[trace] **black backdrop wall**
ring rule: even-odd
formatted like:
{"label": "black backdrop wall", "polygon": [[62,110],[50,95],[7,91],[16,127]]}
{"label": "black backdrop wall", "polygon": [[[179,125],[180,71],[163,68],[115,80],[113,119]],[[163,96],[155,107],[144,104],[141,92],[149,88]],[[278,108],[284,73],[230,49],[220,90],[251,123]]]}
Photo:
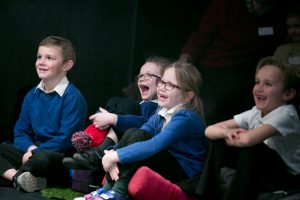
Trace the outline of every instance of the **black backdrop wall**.
{"label": "black backdrop wall", "polygon": [[82,92],[88,103],[90,115],[100,106],[104,106],[109,97],[122,95],[121,90],[133,80],[145,58],[149,55],[158,55],[176,58],[187,36],[195,29],[202,14],[209,0],[191,0],[177,1],[149,0],[28,0],[0,0],[0,69],[1,73],[0,84],[0,141],[12,139],[13,126],[18,115],[23,95],[30,88],[36,85],[39,81],[36,75],[34,66],[38,42],[49,35],[59,35],[70,39],[75,45],[77,52],[77,63],[68,76],[70,81],[74,83]]}

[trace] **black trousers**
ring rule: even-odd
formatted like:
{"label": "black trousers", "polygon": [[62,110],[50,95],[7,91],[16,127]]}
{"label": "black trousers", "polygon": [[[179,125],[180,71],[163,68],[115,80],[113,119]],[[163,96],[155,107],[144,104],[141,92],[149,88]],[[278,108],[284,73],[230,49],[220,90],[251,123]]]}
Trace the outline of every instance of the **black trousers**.
{"label": "black trousers", "polygon": [[[139,167],[143,166],[147,166],[153,170],[157,172],[165,178],[175,183],[183,180],[188,178],[180,165],[171,153],[170,154],[168,150],[164,150],[151,157],[144,160],[132,163],[124,164],[119,164],[120,176],[117,182],[112,181],[108,173],[107,176],[107,181],[105,185],[106,189],[112,189],[120,195],[124,196],[127,194],[127,190],[128,184],[131,178]],[[152,138],[152,135],[145,131],[138,129],[133,128],[126,131],[124,135],[118,144],[118,148],[121,148],[127,146],[136,142],[148,140],[148,139]]]}
{"label": "black trousers", "polygon": [[[252,147],[246,148],[228,147],[223,139],[221,140],[215,140],[210,142],[209,149],[209,154],[206,165],[196,188],[196,193],[203,199],[212,199],[219,200],[217,199],[230,200],[255,200],[260,192],[266,192],[278,190],[287,187],[293,187],[300,182],[299,176],[294,176],[288,172],[285,164],[279,155],[273,150],[269,148],[264,144],[262,143]],[[225,193],[221,195],[220,182],[221,179],[220,174],[221,168],[225,166],[236,169],[234,176]]]}
{"label": "black trousers", "polygon": [[15,168],[15,169],[19,170],[18,174],[21,172],[27,172],[27,171],[31,172],[34,176],[45,177],[47,178],[48,185],[55,184],[64,185],[69,183],[69,176],[68,169],[64,167],[62,163],[62,159],[66,156],[64,153],[54,152],[50,152],[42,150],[35,153],[30,157],[26,163],[22,164],[22,158],[24,154],[13,146],[12,144],[0,144],[0,174],[2,174],[9,169]]}

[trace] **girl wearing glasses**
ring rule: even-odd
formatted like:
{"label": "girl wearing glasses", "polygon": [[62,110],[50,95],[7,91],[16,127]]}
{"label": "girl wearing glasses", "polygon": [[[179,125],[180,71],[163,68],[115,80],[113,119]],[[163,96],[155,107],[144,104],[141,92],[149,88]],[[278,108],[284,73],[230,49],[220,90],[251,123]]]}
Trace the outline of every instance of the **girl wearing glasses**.
{"label": "girl wearing glasses", "polygon": [[[90,131],[85,131],[88,129],[73,134],[72,140],[73,144],[78,151],[72,157],[68,157],[63,160],[65,166],[72,169],[97,169],[102,168],[101,163],[102,156],[105,149],[116,144],[120,139],[126,130],[133,127],[140,127],[157,111],[157,82],[161,77],[165,69],[170,63],[168,59],[156,56],[148,58],[144,64],[140,69],[140,72],[136,79],[140,94],[142,100],[139,105],[140,109],[140,114],[121,114],[113,113],[101,108],[99,112],[89,117],[89,119],[93,122],[88,128],[92,125],[96,130],[94,134]],[[92,135],[85,140],[88,142],[83,142],[84,135]],[[100,141],[100,145],[96,142],[93,141]],[[91,142],[87,139],[94,140]],[[96,146],[89,145],[92,143]],[[103,132],[107,132],[105,136]],[[123,109],[120,110],[124,113]]]}
{"label": "girl wearing glasses", "polygon": [[198,175],[203,169],[206,156],[206,145],[204,133],[205,127],[205,123],[203,118],[202,103],[199,97],[199,89],[202,82],[200,73],[193,65],[185,63],[175,62],[168,66],[161,79],[157,79],[157,91],[159,110],[139,129],[130,129],[126,131],[116,148],[109,150],[105,150],[105,154],[102,160],[103,169],[107,172],[106,178],[106,182],[103,187],[89,194],[85,195],[84,199],[128,199],[127,188],[130,179],[138,168],[144,165],[149,167],[159,173],[164,177],[173,182],[178,182],[191,177]]}

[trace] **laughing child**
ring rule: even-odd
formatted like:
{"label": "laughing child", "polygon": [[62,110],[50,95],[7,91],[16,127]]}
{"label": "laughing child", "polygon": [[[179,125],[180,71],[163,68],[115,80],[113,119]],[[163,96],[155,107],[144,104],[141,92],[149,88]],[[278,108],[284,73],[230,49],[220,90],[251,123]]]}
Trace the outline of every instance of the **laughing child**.
{"label": "laughing child", "polygon": [[[107,131],[108,133],[104,140],[100,145],[95,148],[92,148],[86,151],[82,152],[75,153],[72,158],[65,158],[63,161],[64,165],[69,168],[76,169],[98,169],[101,164],[101,159],[103,155],[103,152],[107,147],[115,145],[122,136],[125,131],[130,128],[136,127],[137,128],[141,127],[157,110],[157,97],[156,88],[157,82],[161,77],[166,67],[170,62],[169,60],[164,58],[158,57],[149,57],[146,61],[144,65],[140,68],[140,72],[136,79],[142,100],[140,104],[141,115],[125,115],[112,113],[100,107],[100,112],[96,113],[88,118],[92,121],[93,128],[98,130],[99,134],[94,134],[94,138],[90,138],[93,140],[98,137],[101,137],[101,131]],[[73,139],[73,144],[75,144],[75,147],[82,144],[82,142],[75,143]],[[89,135],[89,132],[85,133]]]}
{"label": "laughing child", "polygon": [[[253,89],[253,94],[255,105],[252,109],[237,115],[232,119],[215,124],[207,127],[205,134],[211,141],[208,160],[197,187],[196,192],[202,199],[245,200],[252,200],[257,198],[258,193],[270,190],[273,191],[289,186],[293,187],[300,182],[300,123],[296,108],[293,104],[298,105],[299,101],[299,73],[296,73],[296,68],[270,57],[263,59],[259,62],[256,70],[255,83]],[[220,185],[221,172],[224,167],[235,169],[235,172],[227,188],[221,190]],[[272,182],[272,188],[266,188],[267,184]]]}

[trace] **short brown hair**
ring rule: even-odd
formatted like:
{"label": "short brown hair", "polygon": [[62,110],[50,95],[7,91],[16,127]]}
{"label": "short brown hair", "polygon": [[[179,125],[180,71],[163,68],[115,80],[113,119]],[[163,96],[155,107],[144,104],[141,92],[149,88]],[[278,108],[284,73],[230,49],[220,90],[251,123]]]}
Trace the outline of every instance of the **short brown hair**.
{"label": "short brown hair", "polygon": [[294,66],[291,65],[284,61],[282,61],[272,56],[261,59],[259,62],[256,69],[256,73],[262,68],[267,65],[271,65],[276,67],[280,70],[283,75],[284,79],[284,89],[287,90],[291,89],[295,89],[296,92],[296,96],[289,103],[295,104],[295,105],[299,103],[300,101],[300,72],[298,67]]}
{"label": "short brown hair", "polygon": [[68,60],[72,60],[74,65],[76,61],[76,54],[75,49],[72,43],[68,39],[57,36],[50,36],[40,41],[39,46],[55,46],[60,47],[62,51],[62,55],[64,63],[68,61]]}
{"label": "short brown hair", "polygon": [[166,67],[172,63],[170,59],[158,56],[153,56],[151,57],[150,57],[146,59],[146,63],[148,62],[153,63],[160,67],[160,75],[163,75],[164,71],[165,71]]}

